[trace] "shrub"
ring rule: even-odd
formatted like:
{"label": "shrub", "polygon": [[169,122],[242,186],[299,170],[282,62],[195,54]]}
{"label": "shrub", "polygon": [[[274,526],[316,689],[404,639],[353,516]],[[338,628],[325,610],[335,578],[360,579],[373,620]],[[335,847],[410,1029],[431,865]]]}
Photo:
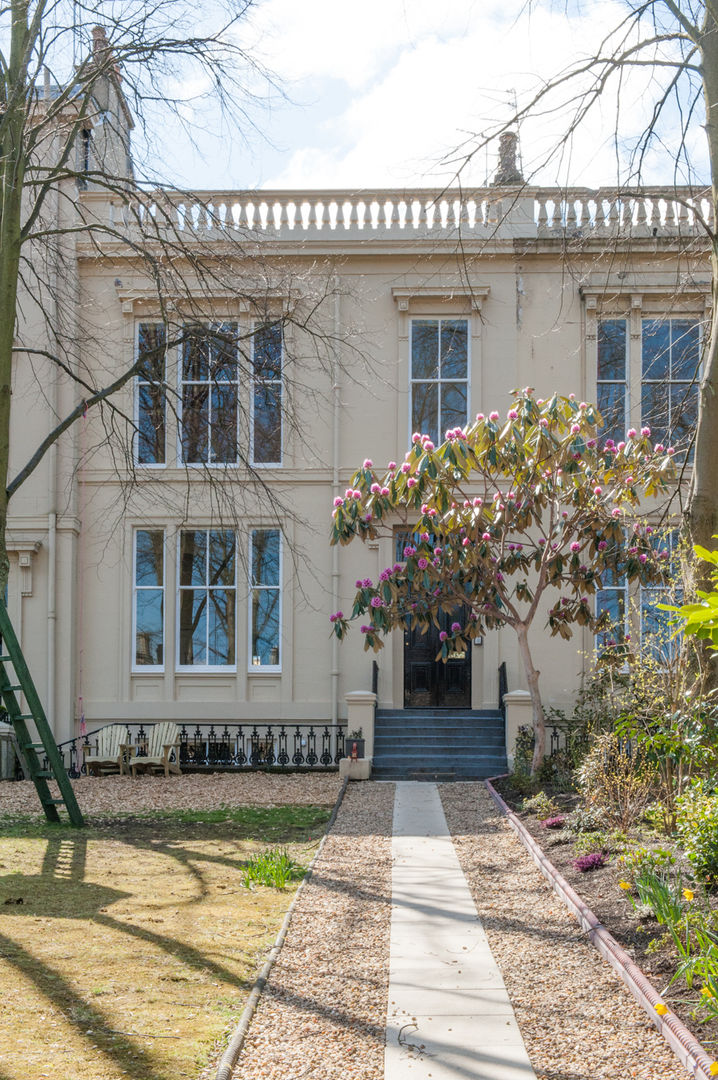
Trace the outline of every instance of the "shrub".
{"label": "shrub", "polygon": [[565,816],[560,814],[542,820],[541,823],[544,828],[553,829],[562,829],[565,824]]}
{"label": "shrub", "polygon": [[606,854],[622,850],[626,840],[625,834],[618,830],[610,831],[597,831],[580,834],[573,845],[574,854],[578,856],[596,851],[602,851]]}
{"label": "shrub", "polygon": [[578,773],[579,788],[586,804],[598,807],[604,810],[611,824],[628,830],[635,823],[651,800],[656,783],[656,772],[649,764],[644,751],[629,740],[619,738],[615,733],[609,732],[597,736]]}
{"label": "shrub", "polygon": [[544,791],[540,791],[535,795],[523,801],[522,810],[536,815],[541,820],[555,816],[559,810],[558,806]]}
{"label": "shrub", "polygon": [[596,832],[606,829],[609,823],[608,818],[604,810],[595,806],[589,805],[587,806],[579,806],[568,815],[566,821],[566,826],[572,833],[587,833]]}
{"label": "shrub", "polygon": [[718,795],[705,793],[697,783],[678,800],[677,825],[680,838],[687,857],[698,875],[706,884],[712,887],[718,886]]}
{"label": "shrub", "polygon": [[603,867],[606,863],[606,857],[603,852],[595,851],[588,854],[583,855],[573,860],[573,865],[576,870],[580,872],[589,872]]}
{"label": "shrub", "polygon": [[663,873],[675,864],[675,856],[668,850],[661,848],[655,848],[637,847],[621,855],[618,861],[620,868],[635,881],[640,876],[645,872],[650,872],[658,874]]}

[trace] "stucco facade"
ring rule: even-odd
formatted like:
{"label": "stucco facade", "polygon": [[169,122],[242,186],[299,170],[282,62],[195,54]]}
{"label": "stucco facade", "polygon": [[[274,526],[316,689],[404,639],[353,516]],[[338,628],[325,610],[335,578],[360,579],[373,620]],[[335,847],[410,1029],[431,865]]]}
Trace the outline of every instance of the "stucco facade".
{"label": "stucco facade", "polygon": [[[134,364],[146,326],[165,325],[167,344],[153,405],[162,397],[161,449],[137,449],[149,416],[148,377],[131,377],[102,409],[92,408],[62,435],[11,499],[9,607],[58,740],[75,736],[82,715],[90,729],[112,721],[327,721],[346,716],[345,694],[371,687],[371,654],[364,653],[359,633],[340,646],[329,634],[329,612],[351,608],[356,579],[375,576],[395,561],[396,536],[334,550],[327,543],[331,505],[366,456],[379,465],[404,458],[419,407],[413,342],[417,325],[465,334],[459,381],[425,393],[444,393],[467,418],[495,408],[505,413],[513,387],[532,385],[543,397],[555,390],[593,401],[600,395],[597,334],[606,319],[624,325],[626,370],[620,384],[626,424],[640,424],[646,395],[642,343],[651,322],[703,325],[710,291],[709,262],[689,205],[702,206],[689,191],[623,193],[537,190],[518,184],[469,192],[201,192],[191,197],[165,192],[134,203],[93,190],[66,191],[55,212],[89,223],[92,231],[61,235],[54,256],[54,327],[70,347],[76,369],[93,387],[109,385]],[[193,324],[228,327],[239,358],[219,397],[206,390],[208,431],[231,397],[237,450],[190,446],[186,418],[200,379],[188,379],[183,328]],[[68,414],[85,392],[39,358],[18,364],[13,403],[11,476],[20,470],[57,419]],[[546,702],[569,706],[592,645],[581,629],[569,644],[545,635],[540,618],[534,633],[534,657]],[[471,650],[471,707],[496,707],[499,664],[506,662],[510,690],[525,685],[513,635],[507,630],[493,632]],[[276,323],[283,330],[269,380],[283,414],[272,452],[262,455],[255,332]],[[379,705],[403,708],[405,642],[396,633],[379,656]],[[54,352],[44,319],[26,295],[18,333],[21,343]],[[222,594],[212,594],[212,552],[222,535],[226,550]],[[141,579],[136,545],[156,545],[150,579]],[[271,545],[271,566],[255,566],[258,544]],[[203,543],[210,553],[206,581],[196,552]],[[194,578],[182,579],[189,535]],[[206,616],[213,603],[225,621],[213,630]],[[138,250],[156,251],[161,269],[138,256]],[[256,626],[260,616],[272,625],[265,642]]]}

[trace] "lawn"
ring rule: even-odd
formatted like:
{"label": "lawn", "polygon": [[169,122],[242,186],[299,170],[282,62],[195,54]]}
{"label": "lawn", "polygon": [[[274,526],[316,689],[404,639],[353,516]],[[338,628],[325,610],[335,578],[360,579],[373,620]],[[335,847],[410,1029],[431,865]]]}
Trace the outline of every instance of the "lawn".
{"label": "lawn", "polygon": [[292,805],[93,816],[84,831],[44,824],[36,817],[2,817],[0,826],[0,1080],[117,1080],[195,1080],[216,1054],[232,1022],[242,1010],[257,971],[291,901],[296,882],[284,890],[243,885],[243,867],[252,855],[278,845],[304,866],[311,858],[331,812],[328,807]]}

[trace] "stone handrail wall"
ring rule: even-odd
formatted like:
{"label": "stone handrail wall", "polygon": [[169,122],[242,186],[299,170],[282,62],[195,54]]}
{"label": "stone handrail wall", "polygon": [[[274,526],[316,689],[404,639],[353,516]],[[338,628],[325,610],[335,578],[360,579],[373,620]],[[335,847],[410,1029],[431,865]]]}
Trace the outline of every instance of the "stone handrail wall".
{"label": "stone handrail wall", "polygon": [[370,236],[402,239],[456,236],[483,239],[560,237],[582,239],[601,237],[701,236],[713,223],[708,191],[689,188],[594,189],[485,188],[468,191],[442,189],[357,191],[162,191],[124,196],[97,192],[82,193],[80,201],[86,215],[102,226],[133,238],[167,235],[205,241],[241,237],[259,240],[367,240]]}

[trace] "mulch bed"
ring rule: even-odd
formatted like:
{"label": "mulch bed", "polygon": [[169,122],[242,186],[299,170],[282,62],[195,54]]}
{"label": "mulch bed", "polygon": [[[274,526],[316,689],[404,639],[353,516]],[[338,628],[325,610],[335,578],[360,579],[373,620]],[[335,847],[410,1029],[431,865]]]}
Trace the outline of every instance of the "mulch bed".
{"label": "mulch bed", "polygon": [[[500,782],[495,786],[553,864],[645,974],[675,1014],[693,1033],[709,1052],[718,1057],[718,1021],[713,1020],[702,1023],[692,1015],[698,996],[697,991],[688,991],[684,979],[668,986],[676,967],[676,955],[672,947],[659,944],[666,931],[652,917],[638,918],[629,900],[619,887],[619,882],[629,876],[618,864],[619,854],[610,854],[604,867],[586,872],[577,871],[573,865],[576,835],[564,829],[547,829],[535,815],[521,810],[521,798]],[[659,846],[680,854],[670,838],[648,831],[644,834],[631,832],[629,839],[633,846]],[[574,796],[552,795],[562,806],[561,812],[569,812],[576,800]]]}

